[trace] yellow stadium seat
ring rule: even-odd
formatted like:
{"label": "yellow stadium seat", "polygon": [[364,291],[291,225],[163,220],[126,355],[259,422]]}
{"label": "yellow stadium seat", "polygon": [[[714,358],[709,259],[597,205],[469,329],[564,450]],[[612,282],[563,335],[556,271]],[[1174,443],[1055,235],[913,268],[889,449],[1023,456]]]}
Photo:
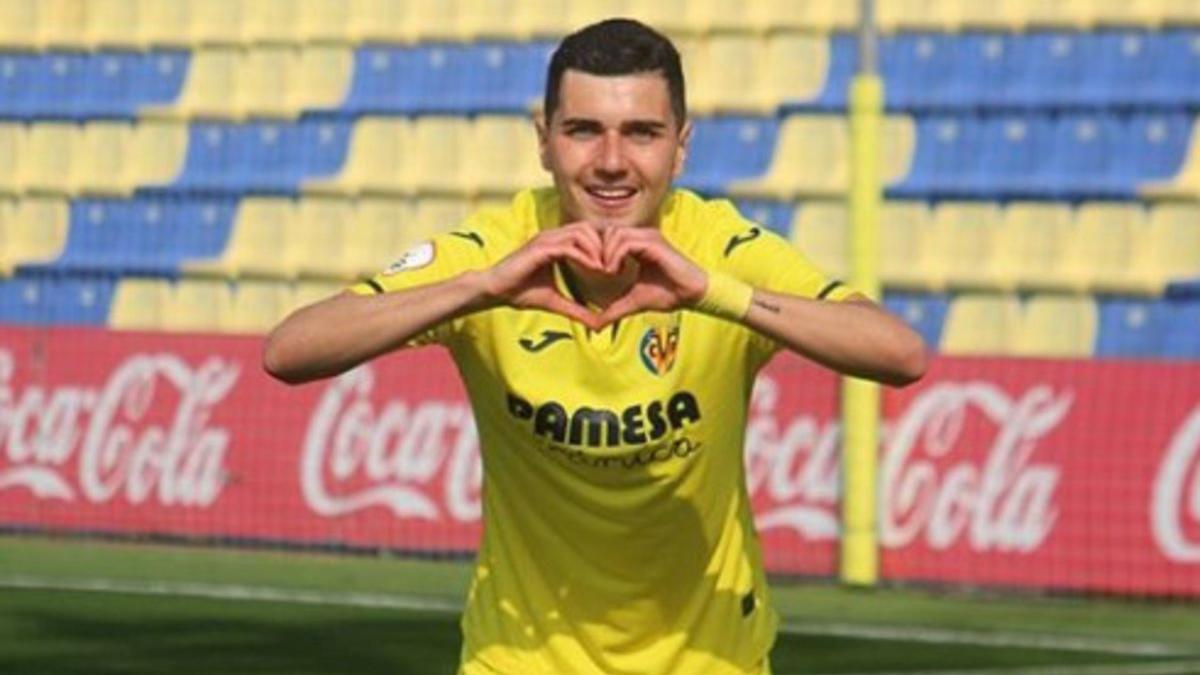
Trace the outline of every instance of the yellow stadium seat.
{"label": "yellow stadium seat", "polygon": [[699,115],[734,112],[765,114],[774,108],[773,102],[766,100],[763,61],[763,45],[757,36],[745,34],[712,35],[701,41],[696,56],[699,60],[694,66],[697,77],[687,81],[690,89],[688,99],[689,108]]}
{"label": "yellow stadium seat", "polygon": [[288,119],[298,117],[300,111],[295,99],[301,78],[299,49],[288,46],[273,45],[269,46],[258,46],[242,52],[237,64],[238,72],[235,78],[236,90],[232,93],[235,104],[230,112],[237,117]]}
{"label": "yellow stadium seat", "polygon": [[1049,202],[1013,202],[1002,213],[997,249],[996,271],[998,284],[1005,289],[1044,289],[1063,287],[1061,263],[1074,229],[1074,213],[1069,205]]}
{"label": "yellow stadium seat", "polygon": [[228,244],[224,252],[216,259],[188,262],[182,266],[190,274],[223,276],[229,278],[253,277],[286,278],[294,276],[297,242],[292,236],[297,211],[290,200],[282,198],[245,198],[239,205]]}
{"label": "yellow stadium seat", "polygon": [[568,0],[522,0],[515,3],[512,8],[512,14],[509,19],[515,36],[521,40],[550,38],[563,36],[577,27],[570,24],[569,9],[572,3]]}
{"label": "yellow stadium seat", "polygon": [[95,49],[113,48],[138,49],[144,45],[141,33],[141,21],[140,0],[90,0],[86,6],[85,27],[85,39],[89,47]]}
{"label": "yellow stadium seat", "polygon": [[948,310],[941,340],[941,351],[946,354],[963,355],[1002,355],[1012,353],[1015,349],[1023,318],[1019,300],[1014,295],[1002,294],[980,294],[966,293],[952,299]]}
{"label": "yellow stadium seat", "polygon": [[344,44],[354,41],[351,29],[351,4],[345,0],[301,0],[297,5],[297,34],[300,42],[309,44],[328,43]]}
{"label": "yellow stadium seat", "polygon": [[943,202],[934,209],[932,238],[928,241],[934,246],[932,258],[946,284],[952,288],[964,288],[985,289],[997,286],[997,262],[995,257],[1000,218],[999,208],[993,203],[985,202]]}
{"label": "yellow stadium seat", "polygon": [[326,299],[345,291],[346,285],[324,281],[300,281],[293,286],[285,314]]}
{"label": "yellow stadium seat", "polygon": [[411,221],[401,225],[396,241],[397,249],[401,252],[416,244],[429,239],[437,235],[457,228],[471,212],[470,202],[460,198],[436,197],[422,197],[417,200],[415,212]]}
{"label": "yellow stadium seat", "polygon": [[547,182],[547,176],[540,166],[537,150],[537,135],[532,121],[524,117],[483,115],[476,118],[471,128],[472,138],[465,146],[471,148],[472,158],[462,166],[464,190],[471,194],[507,195],[529,186]]}
{"label": "yellow stadium seat", "polygon": [[[414,191],[424,194],[459,194],[465,191],[465,159],[470,149],[472,130],[470,120],[459,116],[428,116],[417,118],[413,126],[412,142],[412,160],[407,163],[406,184]],[[476,159],[472,153],[470,160]]]}
{"label": "yellow stadium seat", "polygon": [[341,194],[395,194],[403,192],[410,187],[406,184],[408,159],[415,152],[410,124],[405,118],[375,117],[365,117],[356,122],[351,138],[347,158],[340,173],[336,176],[307,183],[304,187],[305,192]]}
{"label": "yellow stadium seat", "polygon": [[1033,28],[1044,28],[1086,30],[1094,26],[1096,18],[1096,9],[1094,0],[1058,0],[1051,2],[1034,0],[1028,3],[1028,27]]}
{"label": "yellow stadium seat", "polygon": [[209,279],[183,278],[177,282],[169,297],[162,316],[162,329],[173,332],[220,333],[229,321],[232,313],[233,297],[229,282],[223,279]]}
{"label": "yellow stadium seat", "polygon": [[1169,179],[1158,181],[1141,186],[1140,191],[1141,195],[1150,199],[1181,199],[1200,200],[1200,132],[1200,127],[1193,124],[1190,143],[1184,160],[1178,174]]}
{"label": "yellow stadium seat", "polygon": [[246,43],[245,27],[247,4],[242,0],[191,0],[189,21],[192,44],[206,46],[235,46]]}
{"label": "yellow stadium seat", "polygon": [[731,192],[737,195],[764,197],[788,200],[801,196],[824,197],[839,195],[845,192],[848,178],[848,132],[845,117],[830,115],[792,115],[784,119],[769,169],[762,177],[738,182],[731,186]]}
{"label": "yellow stadium seat", "polygon": [[72,191],[77,193],[112,196],[128,196],[136,186],[128,164],[134,144],[134,133],[132,125],[126,122],[106,121],[93,121],[83,127],[79,155],[73,163]]}
{"label": "yellow stadium seat", "polygon": [[793,32],[770,34],[766,39],[765,55],[757,64],[764,70],[760,81],[763,87],[759,96],[766,102],[767,110],[773,110],[783,102],[803,102],[815,99],[824,88],[828,77],[831,54],[830,39],[826,36]]}
{"label": "yellow stadium seat", "polygon": [[343,46],[307,45],[301,51],[299,59],[299,68],[300,76],[295,90],[292,95],[292,104],[296,110],[323,109],[335,108],[343,102],[350,88],[353,76],[354,64],[354,55],[351,49]]}
{"label": "yellow stadium seat", "polygon": [[300,42],[299,6],[303,4],[303,0],[241,0],[243,13],[242,36],[245,41],[254,44],[294,44]]}
{"label": "yellow stadium seat", "polygon": [[527,38],[529,34],[522,34],[514,20],[520,0],[458,0],[457,17],[458,25],[455,32],[465,40],[474,41],[486,39],[509,40],[519,40]]}
{"label": "yellow stadium seat", "polygon": [[767,30],[765,6],[758,2],[745,2],[741,0],[691,0],[682,4],[687,8],[684,14],[689,23],[687,27],[696,32],[713,33],[753,33]]}
{"label": "yellow stadium seat", "polygon": [[10,259],[13,252],[13,233],[16,228],[15,218],[17,207],[17,202],[15,198],[0,197],[0,276],[11,276],[14,264]]}
{"label": "yellow stadium seat", "polygon": [[27,155],[25,149],[27,137],[25,126],[19,123],[11,122],[0,122],[0,194],[19,194],[23,188],[21,180],[22,166]]}
{"label": "yellow stadium seat", "polygon": [[233,290],[228,314],[224,317],[221,326],[222,330],[229,333],[263,335],[276,325],[285,315],[291,305],[293,292],[289,283],[275,281],[240,281]]}
{"label": "yellow stadium seat", "polygon": [[1013,351],[1017,354],[1028,356],[1055,357],[1087,357],[1093,353],[1097,334],[1098,312],[1095,300],[1091,296],[1042,294],[1033,296],[1026,301]]}
{"label": "yellow stadium seat", "polygon": [[916,146],[916,127],[913,118],[903,115],[889,115],[884,118],[881,132],[882,136],[880,165],[881,179],[885,184],[898,182],[910,173]]}
{"label": "yellow stadium seat", "polygon": [[365,42],[378,43],[402,43],[411,39],[406,30],[406,6],[411,0],[348,0],[348,8],[349,18],[348,31],[352,40],[357,43]]}
{"label": "yellow stadium seat", "polygon": [[172,288],[170,283],[162,279],[124,278],[119,281],[116,287],[107,325],[114,330],[139,331],[154,331],[163,329],[168,306],[172,298]]}
{"label": "yellow stadium seat", "polygon": [[198,49],[193,53],[181,94],[176,102],[170,104],[146,107],[141,110],[142,115],[156,117],[203,118],[229,119],[237,117],[240,111],[239,104],[240,81],[243,74],[242,68],[245,64],[241,50],[233,47],[210,47]]}
{"label": "yellow stadium seat", "polygon": [[415,221],[415,206],[410,200],[400,199],[365,198],[358,201],[355,209],[354,220],[347,242],[346,257],[356,274],[362,278],[381,272],[402,253],[401,232]]}
{"label": "yellow stadium seat", "polygon": [[1031,0],[990,0],[986,2],[961,2],[959,8],[962,26],[966,29],[981,29],[993,31],[1023,31],[1029,21],[1029,5]]}
{"label": "yellow stadium seat", "polygon": [[1200,25],[1200,4],[1192,0],[1162,0],[1162,16],[1164,24],[1193,26]]}
{"label": "yellow stadium seat", "polygon": [[794,0],[768,0],[773,7],[768,10],[771,17],[786,15],[791,27],[812,31],[821,34],[826,34],[838,31],[851,31],[857,29],[859,24],[859,3],[845,0],[806,0],[802,9],[798,9]]}
{"label": "yellow stadium seat", "polygon": [[38,6],[39,0],[2,0],[0,4],[0,47],[5,49],[26,50],[38,47]]}
{"label": "yellow stadium seat", "polygon": [[966,4],[960,0],[879,0],[876,4],[876,21],[880,31],[928,31],[953,32],[961,29],[962,15],[961,5]]}
{"label": "yellow stadium seat", "polygon": [[298,276],[349,279],[356,273],[348,254],[348,233],[353,224],[354,206],[350,199],[311,196],[300,200],[297,211],[297,217],[288,236],[296,241],[294,249],[296,253],[295,265]]}
{"label": "yellow stadium seat", "polygon": [[571,32],[598,21],[616,16],[629,16],[637,18],[663,32],[676,33],[682,31],[681,26],[686,20],[685,12],[678,9],[683,3],[679,0],[662,0],[652,4],[646,0],[573,0],[567,3],[567,31]]}
{"label": "yellow stadium seat", "polygon": [[188,144],[188,130],[186,124],[178,120],[141,120],[134,129],[131,148],[132,154],[128,161],[129,183],[136,186],[152,186],[169,184],[178,176],[183,169],[186,159]]}
{"label": "yellow stadium seat", "polygon": [[37,13],[38,46],[43,49],[83,49],[87,48],[86,21],[88,0],[39,0],[37,4]]}
{"label": "yellow stadium seat", "polygon": [[20,183],[24,191],[34,193],[71,194],[73,186],[71,180],[74,165],[80,156],[79,151],[82,139],[82,132],[75,124],[63,122],[41,122],[28,125]]}
{"label": "yellow stadium seat", "polygon": [[200,2],[204,0],[139,0],[139,35],[143,47],[158,47],[189,48],[195,45],[192,38],[191,5],[195,2]]}
{"label": "yellow stadium seat", "polygon": [[403,29],[405,38],[411,42],[438,42],[463,40],[465,36],[460,32],[459,21],[458,2],[451,1],[431,2],[420,0],[409,0],[403,3]]}
{"label": "yellow stadium seat", "polygon": [[1093,0],[1095,22],[1102,26],[1121,26],[1154,28],[1162,25],[1164,18],[1164,0]]}
{"label": "yellow stadium seat", "polygon": [[60,256],[66,244],[70,214],[67,200],[55,197],[26,197],[19,200],[9,214],[2,256],[4,269],[9,272],[19,264],[49,262]]}
{"label": "yellow stadium seat", "polygon": [[1072,290],[1123,291],[1128,289],[1125,274],[1130,264],[1135,240],[1145,238],[1147,230],[1146,215],[1141,204],[1121,203],[1085,203],[1077,209],[1076,226],[1067,245],[1062,264],[1064,281]]}
{"label": "yellow stadium seat", "polygon": [[914,288],[935,290],[942,288],[942,279],[932,255],[935,248],[931,242],[933,228],[931,212],[923,201],[888,201],[883,204],[880,213],[879,231],[880,235],[880,279],[885,286],[897,288]]}
{"label": "yellow stadium seat", "polygon": [[1200,278],[1200,205],[1192,203],[1165,203],[1156,205],[1150,210],[1148,223],[1144,234],[1135,234],[1131,261],[1126,276],[1130,289],[1139,292],[1158,295],[1164,291],[1167,283],[1173,280]]}
{"label": "yellow stadium seat", "polygon": [[845,278],[849,268],[847,257],[849,232],[849,221],[845,203],[841,201],[810,201],[802,204],[794,211],[792,229],[792,238],[797,248],[820,268],[832,276]]}

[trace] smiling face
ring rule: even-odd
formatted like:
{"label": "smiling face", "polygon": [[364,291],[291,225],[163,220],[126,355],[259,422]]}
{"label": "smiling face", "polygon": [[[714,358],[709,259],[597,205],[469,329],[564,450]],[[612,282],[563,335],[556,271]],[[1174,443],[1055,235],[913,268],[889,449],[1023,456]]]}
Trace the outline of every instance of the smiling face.
{"label": "smiling face", "polygon": [[673,113],[666,79],[658,72],[617,75],[595,75],[572,69],[562,75],[558,105],[550,119],[538,122],[541,163],[552,174],[561,199],[563,223],[586,220],[598,228],[656,226],[660,208],[675,177],[682,171],[690,128],[688,123],[681,124]]}

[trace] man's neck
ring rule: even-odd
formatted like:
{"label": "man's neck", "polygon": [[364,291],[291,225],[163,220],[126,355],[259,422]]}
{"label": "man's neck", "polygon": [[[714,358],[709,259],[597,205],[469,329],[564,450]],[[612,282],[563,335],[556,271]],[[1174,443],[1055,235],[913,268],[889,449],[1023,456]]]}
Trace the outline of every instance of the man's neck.
{"label": "man's neck", "polygon": [[606,308],[614,301],[627,293],[636,280],[638,273],[637,261],[627,257],[622,268],[614,275],[604,274],[583,268],[568,260],[564,271],[568,285],[576,300],[587,305]]}

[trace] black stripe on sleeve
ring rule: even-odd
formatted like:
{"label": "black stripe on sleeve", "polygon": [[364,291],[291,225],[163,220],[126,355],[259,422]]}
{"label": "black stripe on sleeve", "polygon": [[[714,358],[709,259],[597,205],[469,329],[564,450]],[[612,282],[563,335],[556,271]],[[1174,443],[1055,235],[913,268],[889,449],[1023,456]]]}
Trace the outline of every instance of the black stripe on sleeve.
{"label": "black stripe on sleeve", "polygon": [[372,279],[365,279],[365,283],[369,285],[377,294],[381,294],[386,293],[384,289],[376,280]]}
{"label": "black stripe on sleeve", "polygon": [[825,299],[826,296],[834,290],[844,284],[839,280],[834,280],[829,283],[820,291],[816,297],[816,299],[821,300]]}

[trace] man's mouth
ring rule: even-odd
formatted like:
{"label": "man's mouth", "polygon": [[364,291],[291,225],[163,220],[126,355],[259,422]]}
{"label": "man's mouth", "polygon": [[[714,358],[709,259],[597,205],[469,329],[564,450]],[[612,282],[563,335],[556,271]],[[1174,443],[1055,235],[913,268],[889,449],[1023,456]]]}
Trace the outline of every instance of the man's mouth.
{"label": "man's mouth", "polygon": [[584,189],[594,202],[607,209],[620,208],[628,204],[637,193],[636,189],[632,187],[588,186]]}

